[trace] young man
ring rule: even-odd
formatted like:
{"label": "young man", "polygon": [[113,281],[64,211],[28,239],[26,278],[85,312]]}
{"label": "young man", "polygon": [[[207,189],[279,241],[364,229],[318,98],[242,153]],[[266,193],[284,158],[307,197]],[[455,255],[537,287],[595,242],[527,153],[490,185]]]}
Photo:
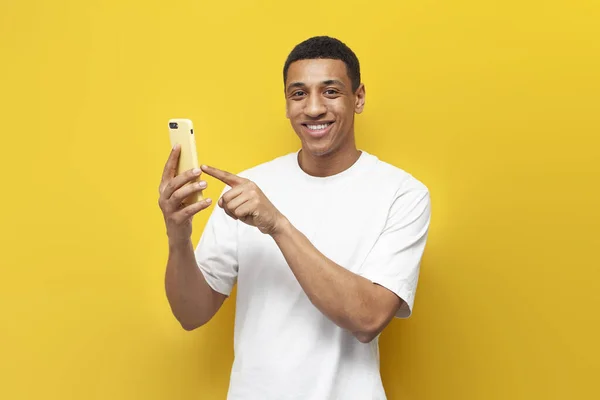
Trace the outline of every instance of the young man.
{"label": "young man", "polygon": [[169,256],[166,272],[166,292],[174,314],[186,330],[194,329],[208,322],[231,292],[234,284],[238,284],[235,325],[235,358],[231,373],[228,399],[377,400],[386,398],[379,371],[378,336],[391,319],[409,317],[413,307],[421,257],[425,246],[430,220],[430,199],[428,189],[411,175],[355,147],[354,114],[362,112],[365,102],[365,89],[360,79],[359,63],[354,53],[339,40],[327,37],[314,37],[296,45],[284,65],[284,83],[288,117],[302,144],[299,151],[279,157],[235,175],[207,166],[202,166],[202,171],[227,185],[211,215],[196,249],[190,241],[192,215],[210,206],[210,199],[184,208],[180,202],[191,193],[206,187],[206,183],[182,186],[202,173],[196,170],[174,177],[179,149],[173,150],[166,164],[160,187],[160,206],[164,214],[169,242]]}

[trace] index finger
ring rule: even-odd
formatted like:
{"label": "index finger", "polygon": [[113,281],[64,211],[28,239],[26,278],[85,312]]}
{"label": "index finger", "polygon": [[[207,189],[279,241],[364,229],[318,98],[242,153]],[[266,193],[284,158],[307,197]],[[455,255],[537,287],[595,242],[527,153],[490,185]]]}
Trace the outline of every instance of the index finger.
{"label": "index finger", "polygon": [[211,176],[215,178],[232,187],[236,186],[244,182],[244,179],[234,174],[212,167],[206,165],[202,165],[201,169],[206,173]]}
{"label": "index finger", "polygon": [[176,144],[172,149],[170,153],[169,157],[164,167],[162,177],[162,182],[165,182],[170,179],[174,177],[176,173],[180,150],[180,145]]}

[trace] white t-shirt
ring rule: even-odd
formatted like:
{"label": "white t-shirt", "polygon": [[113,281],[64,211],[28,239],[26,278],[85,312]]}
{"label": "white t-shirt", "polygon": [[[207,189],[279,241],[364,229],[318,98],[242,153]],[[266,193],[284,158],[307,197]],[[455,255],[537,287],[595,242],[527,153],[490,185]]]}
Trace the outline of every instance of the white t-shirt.
{"label": "white t-shirt", "polygon": [[[231,372],[228,400],[382,400],[386,398],[379,371],[378,338],[367,344],[361,343],[349,332],[339,327],[319,311],[310,301],[293,274],[272,237],[263,234],[256,228],[229,218],[218,205],[213,210],[196,249],[197,261],[209,285],[216,291],[228,295],[237,281],[237,294],[234,339],[234,361]],[[430,218],[430,199],[427,187],[406,172],[363,151],[358,160],[347,170],[330,177],[314,177],[307,174],[298,166],[298,151],[279,157],[237,174],[255,182],[270,200],[311,243],[329,259],[353,272],[387,288],[405,301],[396,316],[404,319],[412,313],[421,259],[427,236]]]}

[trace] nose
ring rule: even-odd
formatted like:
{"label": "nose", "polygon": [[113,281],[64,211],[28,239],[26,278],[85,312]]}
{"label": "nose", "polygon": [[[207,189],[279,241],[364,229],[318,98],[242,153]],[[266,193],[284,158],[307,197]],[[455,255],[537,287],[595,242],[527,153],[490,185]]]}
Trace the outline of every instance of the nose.
{"label": "nose", "polygon": [[308,97],[308,98],[305,104],[304,113],[308,116],[313,117],[311,118],[316,118],[326,113],[326,107],[320,96],[316,95],[312,95]]}

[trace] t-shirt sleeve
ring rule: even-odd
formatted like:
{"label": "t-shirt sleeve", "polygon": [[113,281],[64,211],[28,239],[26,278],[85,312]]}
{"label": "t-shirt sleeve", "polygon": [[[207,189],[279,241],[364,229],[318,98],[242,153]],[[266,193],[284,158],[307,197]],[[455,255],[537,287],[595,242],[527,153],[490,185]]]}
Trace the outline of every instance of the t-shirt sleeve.
{"label": "t-shirt sleeve", "polygon": [[397,192],[395,199],[390,208],[386,225],[360,269],[360,275],[390,290],[400,297],[404,302],[396,314],[397,318],[408,318],[412,313],[419,274],[420,264],[427,238],[431,212],[430,197],[427,187],[406,190]]}
{"label": "t-shirt sleeve", "polygon": [[[214,207],[195,250],[195,255],[198,266],[202,272],[209,286],[216,291],[225,295],[229,296],[237,280],[238,270],[237,245],[237,221],[228,216],[220,206],[214,202]],[[230,188],[226,187],[221,194]]]}

